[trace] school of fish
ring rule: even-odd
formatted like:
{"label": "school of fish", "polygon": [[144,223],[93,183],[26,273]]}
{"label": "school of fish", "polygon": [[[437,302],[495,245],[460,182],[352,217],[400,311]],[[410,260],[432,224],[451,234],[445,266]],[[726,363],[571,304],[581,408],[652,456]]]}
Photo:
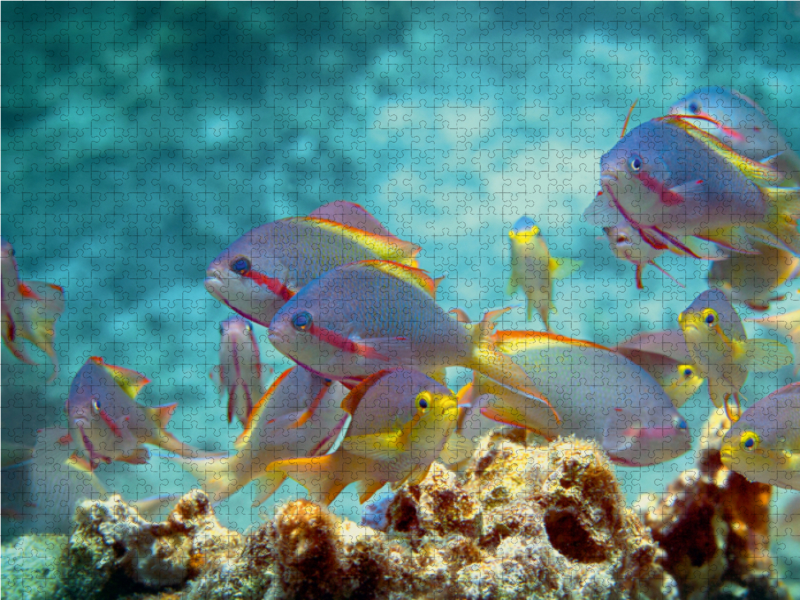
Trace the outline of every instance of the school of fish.
{"label": "school of fish", "polygon": [[[557,313],[553,282],[579,273],[582,261],[551,255],[539,222],[522,215],[508,230],[508,296],[523,293],[528,321],[536,314],[543,330],[496,330],[495,322],[508,308],[496,307],[474,323],[461,308],[445,309],[436,299],[438,280],[419,267],[420,245],[398,238],[363,207],[344,200],[325,205],[307,215],[261,224],[222,251],[207,267],[205,289],[235,313],[219,325],[219,362],[209,374],[228,405],[219,418],[244,429],[229,452],[207,452],[184,443],[167,430],[175,405],[144,407],[135,398],[149,381],[144,374],[88,356],[65,392],[65,427],[42,430],[36,448],[4,448],[3,469],[44,469],[49,465],[72,499],[106,494],[92,474],[99,464],[120,461],[139,466],[151,459],[147,445],[162,448],[219,503],[255,480],[260,504],[290,478],[307,488],[313,499],[328,504],[352,483],[362,504],[388,483],[394,488],[423,480],[436,459],[455,470],[464,466],[482,435],[499,424],[525,429],[548,440],[569,435],[596,440],[614,463],[639,468],[671,460],[691,450],[692,435],[679,409],[706,383],[713,406],[724,406],[734,424],[723,443],[722,462],[751,479],[799,490],[797,430],[800,411],[798,384],[786,386],[744,410],[741,390],[751,372],[772,372],[797,362],[800,348],[800,311],[757,318],[756,324],[787,335],[796,352],[774,339],[748,338],[734,302],[760,312],[787,298],[781,288],[796,279],[799,267],[800,160],[757,104],[736,91],[710,86],[676,101],[667,114],[630,129],[601,159],[600,191],[585,212],[587,220],[602,227],[615,257],[634,264],[636,287],[643,289],[645,268],[655,262],[665,252],[711,261],[708,286],[680,315],[671,330],[643,332],[612,347],[552,334],[551,319]],[[47,283],[20,281],[13,246],[2,240],[2,341],[19,361],[33,363],[21,340],[43,351],[58,373],[54,326],[65,309],[65,290]],[[296,364],[270,382],[253,327],[266,327],[272,347]],[[447,368],[470,369],[473,379],[458,391],[447,388]],[[34,505],[47,495],[40,485],[28,491]],[[3,515],[15,518],[25,511],[6,506]]]}

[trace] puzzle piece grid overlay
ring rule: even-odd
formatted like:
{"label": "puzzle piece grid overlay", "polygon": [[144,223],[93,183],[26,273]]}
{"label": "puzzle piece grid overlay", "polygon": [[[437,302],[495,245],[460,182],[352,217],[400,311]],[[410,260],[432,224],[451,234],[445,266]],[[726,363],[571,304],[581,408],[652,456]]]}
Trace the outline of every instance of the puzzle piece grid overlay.
{"label": "puzzle piece grid overlay", "polygon": [[[673,328],[679,314],[705,286],[706,262],[664,255],[658,262],[687,287],[681,288],[654,270],[645,277],[646,291],[635,290],[632,266],[614,259],[599,231],[579,217],[597,190],[599,157],[618,140],[627,109],[639,97],[633,125],[664,113],[664,108],[698,85],[720,84],[743,90],[765,109],[795,148],[800,148],[797,111],[800,102],[800,10],[795,3],[699,5],[576,4],[338,4],[4,3],[2,10],[2,232],[14,243],[21,276],[64,286],[67,308],[59,323],[57,346],[62,374],[46,385],[47,368],[23,365],[2,349],[2,439],[31,446],[38,428],[64,424],[63,405],[71,378],[89,355],[141,371],[151,379],[142,396],[143,404],[179,403],[169,428],[176,436],[201,447],[225,449],[239,432],[225,422],[223,405],[207,376],[217,359],[218,326],[231,312],[208,295],[202,283],[208,261],[249,229],[275,219],[306,214],[325,203],[343,198],[363,205],[396,234],[423,247],[419,265],[434,275],[449,274],[437,297],[442,307],[462,307],[474,319],[491,309],[525,301],[506,295],[509,226],[526,213],[541,223],[553,255],[583,259],[581,270],[555,285],[554,332],[609,345],[644,330]],[[133,499],[188,490],[195,480],[156,454],[146,467],[117,464],[103,473],[104,483]],[[630,503],[644,493],[658,493],[694,460],[691,455],[647,469],[617,469]],[[300,486],[289,484],[257,511],[248,487],[218,508],[222,524],[244,529],[284,500],[304,494]],[[791,369],[751,375],[743,392],[757,399],[792,380]],[[702,389],[682,410],[696,439],[711,407]],[[264,360],[279,373],[291,364],[268,345],[264,329],[257,327]],[[503,316],[502,329],[540,328],[519,310]],[[358,521],[358,503],[345,493],[333,510]],[[797,543],[786,538],[776,550],[790,556]],[[452,371],[451,388],[466,381],[466,371]],[[18,533],[13,523],[3,520],[3,535]],[[795,295],[778,312],[797,309]],[[777,491],[776,519],[786,495]]]}

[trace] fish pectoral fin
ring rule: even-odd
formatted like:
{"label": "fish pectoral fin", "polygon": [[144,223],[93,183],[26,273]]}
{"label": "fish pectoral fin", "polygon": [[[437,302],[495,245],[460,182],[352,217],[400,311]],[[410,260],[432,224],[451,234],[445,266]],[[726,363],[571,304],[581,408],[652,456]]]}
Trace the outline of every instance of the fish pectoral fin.
{"label": "fish pectoral fin", "polygon": [[124,455],[116,459],[121,462],[124,462],[129,464],[138,465],[146,464],[149,459],[149,452],[144,448],[138,448],[128,455]]}
{"label": "fish pectoral fin", "polygon": [[458,433],[452,433],[448,438],[438,458],[438,460],[444,464],[449,468],[452,468],[471,456],[474,450],[474,444],[464,436]]}
{"label": "fish pectoral fin", "polygon": [[746,347],[743,359],[734,358],[749,370],[755,372],[771,372],[776,371],[785,366],[791,365],[794,359],[790,350],[783,344],[774,340],[766,339],[751,339],[746,342]]}
{"label": "fish pectoral fin", "polygon": [[392,432],[348,437],[342,442],[341,449],[349,454],[356,456],[363,457],[372,461],[381,462],[388,462],[396,458],[405,452],[405,447],[402,432]]}
{"label": "fish pectoral fin", "polygon": [[363,480],[365,481],[359,481],[357,485],[357,492],[360,504],[364,504],[368,501],[384,486],[386,482],[381,480],[375,480],[369,481]]}
{"label": "fish pectoral fin", "polygon": [[258,488],[258,495],[252,505],[254,507],[260,505],[272,496],[280,487],[288,477],[285,472],[275,469],[270,465],[267,470],[258,476],[256,485]]}
{"label": "fish pectoral fin", "polygon": [[552,279],[564,279],[580,269],[583,263],[583,261],[570,258],[552,258],[551,256],[549,263],[549,268]]}
{"label": "fish pectoral fin", "polygon": [[149,414],[155,425],[160,429],[164,429],[167,425],[172,417],[177,406],[177,402],[172,404],[159,406],[151,408],[145,408],[145,412]]}

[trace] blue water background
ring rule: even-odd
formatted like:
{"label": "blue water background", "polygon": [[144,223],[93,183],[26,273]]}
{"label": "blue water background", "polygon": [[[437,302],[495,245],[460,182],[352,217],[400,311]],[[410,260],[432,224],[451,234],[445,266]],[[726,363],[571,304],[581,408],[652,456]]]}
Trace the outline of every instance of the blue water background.
{"label": "blue water background", "polygon": [[[67,309],[57,328],[61,377],[45,385],[48,368],[22,365],[2,349],[2,440],[31,445],[37,428],[66,424],[62,410],[71,379],[89,355],[144,372],[152,381],[139,396],[143,404],[179,403],[169,428],[180,438],[205,448],[228,447],[240,430],[227,424],[222,403],[208,376],[217,359],[219,323],[231,313],[203,290],[204,269],[213,257],[247,230],[277,218],[306,214],[323,203],[343,198],[364,205],[397,235],[422,245],[421,267],[448,276],[438,295],[443,308],[462,307],[474,320],[487,310],[524,301],[505,296],[508,228],[524,213],[540,222],[553,254],[583,259],[582,270],[555,285],[554,331],[608,345],[642,331],[676,327],[677,317],[705,287],[706,262],[669,256],[659,261],[685,288],[649,269],[643,291],[635,290],[631,265],[617,261],[581,214],[597,191],[599,157],[617,141],[629,105],[639,98],[632,125],[663,114],[669,105],[695,87],[716,84],[735,87],[754,98],[780,127],[792,146],[800,149],[800,11],[796,3],[637,4],[355,3],[3,3],[2,7],[2,235],[14,245],[22,279],[56,282],[66,289]],[[196,480],[156,454],[148,466],[111,465],[97,471],[108,487],[131,499],[188,490]],[[305,493],[289,483],[259,509],[252,508],[252,485],[217,507],[222,523],[242,529],[273,513],[275,504]],[[660,490],[694,460],[692,455],[647,469],[618,468],[629,501]],[[743,392],[752,401],[791,381],[791,370],[751,376]],[[684,410],[696,441],[711,406],[704,386]],[[526,323],[522,309],[504,316],[502,328],[542,329],[538,318]],[[263,358],[279,372],[290,364],[273,350],[259,327]],[[358,504],[347,493],[334,504],[335,512],[359,520]],[[18,523],[3,519],[3,534],[20,531]],[[465,382],[467,373],[452,369],[452,386]],[[779,311],[799,308],[793,292]]]}

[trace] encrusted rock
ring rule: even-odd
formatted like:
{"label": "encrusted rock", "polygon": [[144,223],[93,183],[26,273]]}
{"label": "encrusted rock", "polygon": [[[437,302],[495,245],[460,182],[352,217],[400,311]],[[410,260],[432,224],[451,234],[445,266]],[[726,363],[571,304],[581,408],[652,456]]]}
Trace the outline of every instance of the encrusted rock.
{"label": "encrusted rock", "polygon": [[182,497],[165,522],[152,523],[141,518],[136,509],[124,503],[119,496],[113,496],[107,501],[85,501],[78,506],[75,513],[76,528],[70,538],[61,566],[61,596],[85,600],[107,596],[114,590],[139,586],[152,589],[182,585],[187,579],[240,552],[241,536],[220,526],[205,492],[194,490]]}

